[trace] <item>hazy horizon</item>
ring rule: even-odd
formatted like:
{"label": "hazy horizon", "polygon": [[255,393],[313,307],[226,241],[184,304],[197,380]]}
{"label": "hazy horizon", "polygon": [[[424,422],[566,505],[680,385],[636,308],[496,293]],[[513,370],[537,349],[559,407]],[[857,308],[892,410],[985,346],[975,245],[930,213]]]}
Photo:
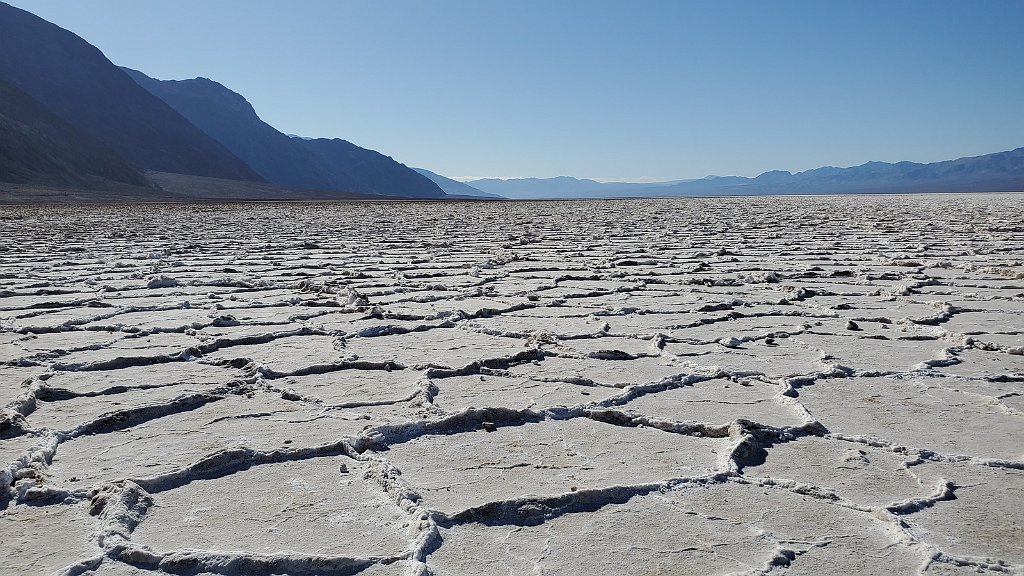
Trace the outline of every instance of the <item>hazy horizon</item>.
{"label": "hazy horizon", "polygon": [[18,0],[11,3],[70,30],[100,48],[110,60],[162,79],[208,77],[247,97],[264,120],[284,132],[316,137],[339,137],[455,179],[571,176],[602,181],[672,181],[716,175],[754,176],[768,170],[800,171],[823,166],[854,166],[870,161],[933,162],[1021,147],[1024,118],[1016,98],[1024,89],[1017,24],[1024,19],[1024,3],[996,2],[978,6],[951,2],[860,3],[845,6],[794,1],[787,4],[654,2],[627,5],[527,2],[511,5],[489,2],[339,2],[317,0],[291,6],[259,1],[142,3],[126,0]]}

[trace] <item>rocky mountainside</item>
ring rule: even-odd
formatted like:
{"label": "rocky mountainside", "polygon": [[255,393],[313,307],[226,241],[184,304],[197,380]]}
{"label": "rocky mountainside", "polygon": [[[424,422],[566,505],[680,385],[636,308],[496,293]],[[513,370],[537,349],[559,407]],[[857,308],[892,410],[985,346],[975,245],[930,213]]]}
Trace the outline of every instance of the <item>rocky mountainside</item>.
{"label": "rocky mountainside", "polygon": [[159,99],[140,87],[112,63],[96,48],[74,34],[25,11],[0,2],[0,78],[27,94],[51,112],[82,133],[101,143],[138,168],[233,179],[262,181],[261,177],[227,149],[205,134]]}
{"label": "rocky mountainside", "polygon": [[96,187],[114,182],[139,186],[148,186],[146,177],[127,163],[124,159],[102,144],[79,131],[48,110],[27,94],[7,82],[0,80],[0,182],[59,186]]}
{"label": "rocky mountainside", "polygon": [[409,197],[438,198],[445,195],[436,184],[402,164],[380,153],[362,148],[343,140],[292,138],[263,121],[243,96],[210,79],[200,78],[185,80],[156,80],[136,70],[121,68],[139,85],[160,99],[243,160],[270,183],[287,187]]}

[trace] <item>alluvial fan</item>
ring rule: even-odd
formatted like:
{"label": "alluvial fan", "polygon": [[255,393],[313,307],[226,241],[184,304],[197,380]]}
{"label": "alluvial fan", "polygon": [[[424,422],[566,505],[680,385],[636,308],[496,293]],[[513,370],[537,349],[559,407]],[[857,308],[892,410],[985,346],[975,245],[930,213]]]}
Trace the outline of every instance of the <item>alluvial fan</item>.
{"label": "alluvial fan", "polygon": [[1024,572],[1024,201],[1021,194],[681,199],[561,202],[170,205],[0,208],[0,573],[17,575],[294,574],[864,574]]}

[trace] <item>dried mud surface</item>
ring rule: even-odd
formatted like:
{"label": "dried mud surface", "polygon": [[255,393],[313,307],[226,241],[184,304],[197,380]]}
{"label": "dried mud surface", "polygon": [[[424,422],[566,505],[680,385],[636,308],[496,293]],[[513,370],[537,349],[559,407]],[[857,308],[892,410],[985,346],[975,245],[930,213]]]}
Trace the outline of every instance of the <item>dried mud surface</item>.
{"label": "dried mud surface", "polygon": [[102,575],[723,574],[957,574],[1024,573],[1024,199],[1021,195],[924,195],[508,203],[280,204],[102,207],[0,207],[0,573]]}

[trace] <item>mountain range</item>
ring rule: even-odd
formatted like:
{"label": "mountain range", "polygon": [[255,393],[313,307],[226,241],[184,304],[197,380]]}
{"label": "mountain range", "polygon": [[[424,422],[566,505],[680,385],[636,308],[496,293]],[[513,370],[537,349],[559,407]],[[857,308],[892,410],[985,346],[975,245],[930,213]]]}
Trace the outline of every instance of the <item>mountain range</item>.
{"label": "mountain range", "polygon": [[443,190],[430,179],[387,156],[340,139],[291,138],[262,121],[244,97],[205,77],[181,81],[157,81],[138,71],[119,68],[85,40],[30,13],[0,2],[0,157],[0,182],[19,185],[65,187],[102,191],[108,188],[135,187],[140,200],[162,198],[161,191],[180,197],[204,198],[205,191],[216,189],[219,197],[261,199],[296,198],[295,190],[308,190],[311,198],[391,197],[444,199]]}
{"label": "mountain range", "polygon": [[1014,150],[932,163],[899,162],[895,163],[873,162],[846,168],[824,167],[796,173],[785,171],[769,171],[752,178],[735,176],[709,176],[702,179],[655,183],[606,183],[569,177],[471,180],[465,183],[480,190],[515,199],[546,198],[583,198],[754,195],[808,194],[1024,191],[1024,147]]}
{"label": "mountain range", "polygon": [[154,79],[136,70],[121,68],[125,73],[146,90],[163,101],[250,166],[266,181],[282,186],[318,190],[354,191],[371,194],[425,198],[440,198],[445,194],[435,183],[387,156],[340,139],[289,137],[261,120],[251,105],[244,97],[209,79],[199,78],[179,81]]}
{"label": "mountain range", "polygon": [[1024,149],[927,164],[870,162],[848,168],[826,167],[795,173],[771,170],[753,178],[730,176],[652,183],[605,182],[567,177],[457,181],[423,168],[412,169],[390,157],[339,138],[308,138],[285,134],[262,120],[246,98],[212,79],[158,80],[136,70],[118,67],[84,39],[30,13],[0,2],[0,201],[97,201],[331,199],[409,198],[414,199],[586,198],[659,196],[1016,191],[1024,191]]}
{"label": "mountain range", "polygon": [[506,179],[490,178],[469,180],[464,183],[482,191],[500,195],[504,197],[517,199],[546,198],[610,197],[626,195],[649,188],[657,188],[678,183],[683,181],[647,183],[613,182],[601,182],[590,179],[583,179],[566,176],[559,176],[551,178],[516,178]]}
{"label": "mountain range", "polygon": [[455,198],[501,199],[505,199],[501,195],[489,193],[483,191],[466,183],[443,176],[426,169],[420,168],[412,168],[434,182],[449,196]]}
{"label": "mountain range", "polygon": [[149,185],[146,177],[108,147],[67,123],[23,91],[8,82],[0,80],[0,174],[6,182],[89,188],[111,181],[143,187]]}
{"label": "mountain range", "polygon": [[6,4],[0,4],[0,79],[16,87],[40,105],[90,139],[103,145],[137,168],[243,180],[262,180],[257,174],[220,144],[184,119],[160,99],[143,90],[108,60],[100,51],[77,36],[29,13]]}

